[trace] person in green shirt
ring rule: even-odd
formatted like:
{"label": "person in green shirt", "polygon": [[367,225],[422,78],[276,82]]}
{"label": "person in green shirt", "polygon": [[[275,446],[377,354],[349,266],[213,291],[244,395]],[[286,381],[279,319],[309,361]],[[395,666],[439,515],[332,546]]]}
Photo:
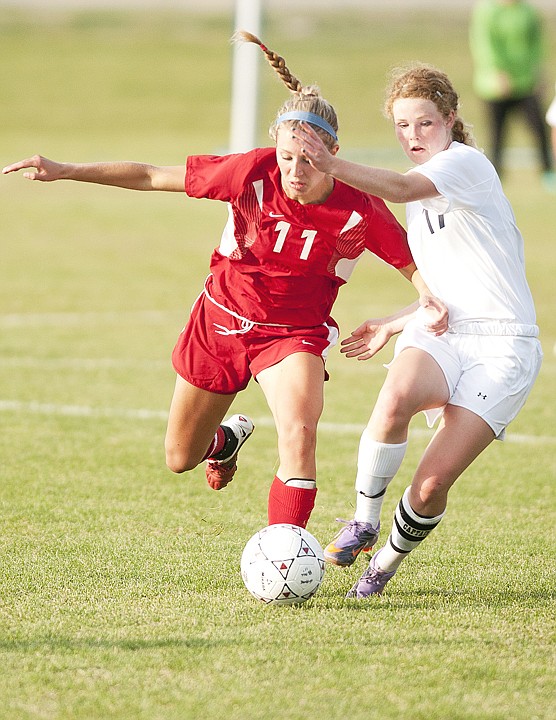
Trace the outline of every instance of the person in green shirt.
{"label": "person in green shirt", "polygon": [[491,137],[490,158],[501,175],[503,149],[506,136],[507,118],[517,110],[522,112],[534,136],[546,182],[551,185],[554,178],[553,165],[547,126],[545,122],[541,98],[543,54],[543,24],[541,16],[533,6],[524,0],[478,0],[472,10],[469,32],[470,48],[474,66],[474,90],[487,106]]}

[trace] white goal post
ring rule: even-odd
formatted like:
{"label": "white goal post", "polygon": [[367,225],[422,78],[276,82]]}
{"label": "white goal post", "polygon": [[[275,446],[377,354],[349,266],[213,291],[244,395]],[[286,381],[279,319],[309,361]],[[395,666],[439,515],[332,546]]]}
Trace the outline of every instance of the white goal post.
{"label": "white goal post", "polygon": [[[244,152],[256,147],[258,110],[258,71],[260,55],[260,49],[252,43],[233,44],[230,134],[230,152]],[[244,29],[260,37],[262,0],[235,0],[235,30]]]}

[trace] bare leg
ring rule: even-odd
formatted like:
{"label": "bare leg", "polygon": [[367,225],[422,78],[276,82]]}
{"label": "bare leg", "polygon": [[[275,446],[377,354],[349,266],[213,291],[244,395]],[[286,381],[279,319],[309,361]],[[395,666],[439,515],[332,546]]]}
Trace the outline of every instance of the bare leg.
{"label": "bare leg", "polygon": [[401,353],[393,364],[378,399],[368,427],[372,437],[383,443],[401,443],[407,439],[408,425],[411,418],[418,411],[445,406],[443,417],[418,466],[411,486],[405,491],[396,508],[394,521],[387,542],[372,558],[361,578],[348,593],[348,597],[364,598],[381,593],[402,562],[429,534],[440,522],[445,512],[449,490],[459,476],[494,439],[494,432],[483,419],[466,409],[448,404],[448,388],[442,372],[431,356],[414,348],[408,348]]}
{"label": "bare leg", "polygon": [[355,483],[356,497],[356,507],[353,521],[348,523],[325,548],[325,559],[337,565],[350,566],[362,550],[369,550],[377,540],[383,503],[388,486],[400,468],[407,446],[408,428],[413,415],[422,410],[443,407],[449,399],[449,391],[443,372],[430,354],[413,347],[408,347],[399,354],[390,366],[388,374],[377,400],[367,427],[362,434],[359,445],[357,472]]}
{"label": "bare leg", "polygon": [[440,425],[428,446],[418,466],[411,486],[410,497],[411,506],[418,514],[426,516],[434,516],[442,514],[446,507],[449,489],[463,472],[494,439],[494,432],[484,420],[469,410],[457,406],[447,405]]}
{"label": "bare leg", "polygon": [[268,524],[284,522],[306,527],[313,509],[317,492],[316,481],[316,457],[317,426],[323,407],[324,364],[321,357],[306,353],[296,353],[260,373],[257,378],[265,395],[274,418],[278,434],[278,445],[280,464],[271,486],[268,501]]}
{"label": "bare leg", "polygon": [[410,347],[403,350],[393,362],[378,397],[367,427],[368,435],[378,442],[395,444],[407,441],[409,423],[414,415],[421,411],[444,406],[449,398],[449,391],[443,372],[429,353]]}
{"label": "bare leg", "polygon": [[403,495],[397,507],[391,532],[386,544],[372,561],[374,567],[388,573],[394,573],[410,552],[416,549],[441,520],[446,509],[448,492],[456,480],[475,459],[494,439],[494,433],[485,421],[467,409],[447,404],[441,424],[428,446],[420,462],[411,485]]}
{"label": "bare leg", "polygon": [[235,398],[235,394],[223,395],[214,393],[195,387],[178,375],[171,403],[165,441],[166,463],[173,472],[180,473],[194,468],[200,463],[208,449],[221,422]]}
{"label": "bare leg", "polygon": [[307,353],[296,353],[287,357],[279,363],[259,373],[257,379],[265,395],[276,425],[278,436],[278,447],[280,462],[277,475],[282,481],[292,478],[316,479],[316,453],[317,425],[324,406],[324,364],[320,357]]}

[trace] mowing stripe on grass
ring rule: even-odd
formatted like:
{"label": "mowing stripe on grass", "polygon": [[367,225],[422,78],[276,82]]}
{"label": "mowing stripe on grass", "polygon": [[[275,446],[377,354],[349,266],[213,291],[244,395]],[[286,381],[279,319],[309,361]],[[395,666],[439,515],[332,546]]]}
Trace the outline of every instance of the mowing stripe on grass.
{"label": "mowing stripe on grass", "polygon": [[[168,415],[167,411],[157,410],[116,408],[31,402],[24,402],[13,400],[0,400],[0,412],[12,412],[32,414],[55,415],[60,415],[80,417],[118,417],[139,420],[167,420]],[[336,423],[321,421],[318,426],[320,431],[347,435],[352,434],[357,435],[361,433],[363,426],[355,423]],[[556,444],[556,436],[533,436],[521,434],[507,434],[506,442],[526,444]],[[257,425],[264,427],[274,427],[274,420],[269,416],[257,417]],[[432,435],[432,430],[413,429],[411,434],[420,435]]]}
{"label": "mowing stripe on grass", "polygon": [[169,360],[139,360],[127,357],[119,358],[79,358],[65,357],[55,358],[21,357],[0,357],[0,367],[15,369],[32,369],[49,370],[72,369],[81,371],[126,368],[132,368],[156,370],[171,369],[171,364]]}
{"label": "mowing stripe on grass", "polygon": [[142,322],[150,324],[158,324],[173,316],[172,313],[153,310],[122,312],[117,311],[97,312],[63,312],[41,313],[16,313],[0,315],[0,326],[2,329],[24,327],[59,326],[61,327],[96,324]]}

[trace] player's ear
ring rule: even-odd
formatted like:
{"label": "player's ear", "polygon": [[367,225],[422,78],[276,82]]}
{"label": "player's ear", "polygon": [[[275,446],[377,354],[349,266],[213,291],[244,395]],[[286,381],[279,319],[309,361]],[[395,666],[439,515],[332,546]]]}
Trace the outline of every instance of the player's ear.
{"label": "player's ear", "polygon": [[337,143],[330,151],[332,155],[336,155],[338,152],[340,148],[340,147]]}

